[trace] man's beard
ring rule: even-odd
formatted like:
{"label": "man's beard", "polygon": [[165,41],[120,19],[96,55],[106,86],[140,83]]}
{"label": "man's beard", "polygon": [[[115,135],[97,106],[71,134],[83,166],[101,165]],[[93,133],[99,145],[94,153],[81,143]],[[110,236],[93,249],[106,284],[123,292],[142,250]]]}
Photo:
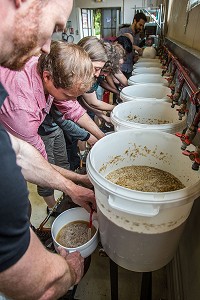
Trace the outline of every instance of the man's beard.
{"label": "man's beard", "polygon": [[26,63],[35,53],[36,52],[31,49],[35,48],[36,43],[28,46],[27,45],[26,43],[26,48],[24,47],[20,44],[19,43],[19,47],[17,43],[16,43],[15,47],[16,51],[13,52],[11,56],[7,59],[5,61],[1,62],[1,66],[8,68],[11,70],[15,70],[17,71],[22,69]]}
{"label": "man's beard", "polygon": [[135,27],[135,32],[137,35],[140,31],[141,33],[141,30],[136,28]]}
{"label": "man's beard", "polygon": [[12,70],[19,70],[23,68],[26,63],[38,50],[38,37],[39,27],[40,15],[41,9],[38,4],[38,1],[36,0],[29,9],[28,14],[26,15],[17,15],[15,21],[15,26],[13,30],[13,50],[10,55],[8,54],[1,63],[1,66],[6,67]]}

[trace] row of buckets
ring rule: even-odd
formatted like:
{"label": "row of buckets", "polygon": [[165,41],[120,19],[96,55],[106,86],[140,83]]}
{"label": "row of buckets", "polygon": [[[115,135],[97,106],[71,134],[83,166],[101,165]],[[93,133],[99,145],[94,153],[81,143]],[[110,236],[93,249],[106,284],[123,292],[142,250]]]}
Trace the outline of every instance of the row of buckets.
{"label": "row of buckets", "polygon": [[[181,142],[173,133],[180,131],[186,127],[186,117],[179,121],[177,112],[171,108],[169,96],[171,92],[167,85],[167,80],[161,76],[162,68],[158,59],[141,59],[134,66],[133,75],[129,80],[129,86],[124,88],[121,92],[121,98],[123,102],[112,111],[111,117],[116,133],[109,134],[94,145],[87,158],[87,174],[94,185],[97,204],[97,209],[101,241],[104,249],[110,258],[120,266],[132,271],[141,272],[149,272],[161,268],[171,261],[176,251],[182,233],[194,201],[200,194],[200,173],[192,171],[190,160],[181,153]],[[176,191],[158,193],[152,192],[142,192],[121,187],[107,180],[106,176],[114,170],[131,165],[140,165],[154,167],[169,172],[179,179],[186,187]]]}

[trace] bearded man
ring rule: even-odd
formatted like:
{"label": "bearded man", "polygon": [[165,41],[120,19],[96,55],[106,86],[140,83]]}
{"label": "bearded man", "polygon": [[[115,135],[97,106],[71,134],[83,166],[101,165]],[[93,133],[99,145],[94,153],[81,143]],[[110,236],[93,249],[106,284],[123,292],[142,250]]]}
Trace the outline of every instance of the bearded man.
{"label": "bearded man", "polygon": [[140,38],[140,33],[143,31],[145,23],[147,22],[147,19],[144,13],[137,13],[134,17],[133,22],[129,27],[125,27],[120,29],[118,35],[118,36],[123,35],[124,35],[127,33],[132,35],[133,39],[133,49],[132,53],[129,53],[127,54],[123,64],[121,66],[121,70],[126,77],[127,79],[131,76],[132,76],[133,65],[136,59],[134,58],[135,56],[135,50],[140,55],[142,54],[142,50],[139,46]]}

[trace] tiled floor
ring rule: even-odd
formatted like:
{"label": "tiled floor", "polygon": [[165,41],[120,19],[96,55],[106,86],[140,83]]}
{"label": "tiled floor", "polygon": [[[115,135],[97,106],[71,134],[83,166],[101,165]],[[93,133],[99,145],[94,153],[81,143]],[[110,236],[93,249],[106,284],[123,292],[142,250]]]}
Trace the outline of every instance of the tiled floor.
{"label": "tiled floor", "polygon": [[[84,277],[79,284],[75,295],[75,299],[84,300],[111,300],[110,278],[110,266],[108,257],[103,257],[99,255],[99,249],[97,248],[95,252],[92,254],[92,258],[90,266],[88,271]],[[119,280],[119,300],[141,300],[140,295],[142,273],[131,272],[120,267],[118,268]],[[32,211],[31,222],[37,228],[46,216],[46,205],[41,197],[38,196],[35,185],[30,184],[28,185],[30,193],[29,198],[31,202],[32,206]],[[152,273],[152,300],[166,300],[167,298],[166,270],[163,268],[159,270]],[[56,191],[56,197],[59,197],[61,193]],[[52,220],[46,225],[50,226]],[[144,300],[151,300],[148,297]],[[118,299],[111,299],[116,300]]]}

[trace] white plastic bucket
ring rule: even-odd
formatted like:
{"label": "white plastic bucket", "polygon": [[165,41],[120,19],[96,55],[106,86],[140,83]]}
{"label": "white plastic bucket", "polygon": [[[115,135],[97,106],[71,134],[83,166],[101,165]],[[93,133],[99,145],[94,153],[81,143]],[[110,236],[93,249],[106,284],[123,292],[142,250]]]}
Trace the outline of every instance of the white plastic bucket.
{"label": "white plastic bucket", "polygon": [[140,67],[133,69],[132,74],[132,75],[141,74],[160,74],[161,76],[163,69],[156,67],[149,68],[145,67],[141,67],[139,68]]}
{"label": "white plastic bucket", "polygon": [[[98,211],[98,217],[101,240],[103,246],[109,257],[119,265],[125,268],[133,271],[144,272],[152,271],[160,268],[167,264],[173,257],[177,248],[184,226],[189,215],[194,201],[200,194],[200,172],[193,171],[191,167],[191,162],[186,156],[182,155],[180,139],[173,135],[159,131],[141,130],[128,130],[126,131],[116,132],[98,141],[92,148],[87,159],[87,171],[90,179],[94,185]],[[142,192],[128,189],[117,185],[109,181],[105,178],[107,174],[116,169],[132,165],[141,165],[155,167],[171,173],[178,178],[186,187],[180,190],[160,193]]]}
{"label": "white plastic bucket", "polygon": [[144,67],[149,68],[153,67],[162,68],[162,64],[161,63],[157,61],[153,62],[138,61],[138,62],[133,65],[134,70],[136,68]]}
{"label": "white plastic bucket", "polygon": [[130,101],[137,99],[155,99],[155,100],[171,102],[170,98],[167,96],[171,94],[171,92],[170,88],[160,85],[160,86],[153,84],[141,84],[139,85],[134,85],[123,88],[121,92],[120,91],[120,96],[121,100],[125,102]]}
{"label": "white plastic bucket", "polygon": [[58,247],[60,247],[64,249],[70,253],[71,252],[78,251],[85,258],[92,254],[95,250],[98,244],[99,239],[98,236],[98,223],[94,216],[96,215],[94,213],[93,216],[93,224],[96,228],[96,232],[92,238],[86,243],[78,247],[74,248],[68,248],[63,246],[58,243],[56,239],[57,235],[61,229],[62,227],[71,222],[72,222],[81,220],[90,222],[89,221],[90,214],[83,208],[80,207],[74,208],[65,211],[58,216],[54,221],[51,228],[51,232],[53,240],[54,245],[57,252]]}
{"label": "white plastic bucket", "polygon": [[161,85],[168,86],[168,81],[160,75],[158,74],[137,74],[132,76],[128,79],[128,83],[129,85],[142,84],[157,84]]}
{"label": "white plastic bucket", "polygon": [[129,130],[132,129],[138,129],[157,130],[174,134],[175,133],[183,130],[186,126],[186,116],[180,120],[179,119],[178,114],[176,110],[171,108],[171,104],[166,102],[161,102],[153,100],[136,100],[119,104],[115,107],[111,113],[111,119],[113,126],[114,124],[115,131]]}
{"label": "white plastic bucket", "polygon": [[147,58],[155,59],[156,57],[156,50],[153,46],[150,46],[143,48],[142,57]]}

